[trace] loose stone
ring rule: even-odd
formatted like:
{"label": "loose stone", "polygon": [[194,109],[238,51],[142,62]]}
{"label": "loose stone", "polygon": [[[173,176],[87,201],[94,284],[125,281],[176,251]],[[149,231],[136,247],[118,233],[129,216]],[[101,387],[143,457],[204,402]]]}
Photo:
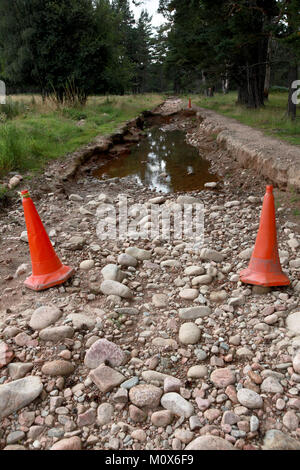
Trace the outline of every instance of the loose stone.
{"label": "loose stone", "polygon": [[76,436],[56,442],[51,448],[50,450],[73,451],[77,451],[82,449],[82,446],[80,438]]}
{"label": "loose stone", "polygon": [[263,401],[260,395],[252,390],[243,388],[239,390],[238,389],[237,396],[239,403],[240,403],[246,407],[251,409],[262,408],[263,404]]}
{"label": "loose stone", "polygon": [[179,332],[179,341],[184,344],[188,345],[191,344],[195,344],[199,342],[201,336],[201,332],[199,328],[194,323],[190,322],[182,325]]}
{"label": "loose stone", "polygon": [[196,289],[182,289],[184,290],[180,291],[179,295],[182,299],[189,300],[194,300],[198,297],[199,293],[200,292]]}
{"label": "loose stone", "polygon": [[202,436],[197,438],[189,444],[188,443],[187,447],[184,449],[189,451],[196,450],[223,450],[221,451],[228,450],[234,450],[234,448],[232,444],[228,441],[219,437],[208,435],[206,436]]}
{"label": "loose stone", "polygon": [[261,390],[262,392],[271,393],[282,393],[284,389],[283,388],[281,384],[279,383],[277,379],[271,376],[264,379],[264,380],[261,385]]}
{"label": "loose stone", "polygon": [[179,392],[181,387],[182,387],[182,383],[180,379],[178,379],[175,377],[166,377],[164,380],[164,391],[165,393],[172,392]]}
{"label": "loose stone", "polygon": [[178,416],[183,416],[186,418],[188,418],[194,414],[194,406],[178,394],[176,393],[171,392],[164,395],[163,396],[161,400],[161,405],[166,409]]}
{"label": "loose stone", "polygon": [[293,367],[294,371],[298,374],[300,374],[300,352],[298,352],[294,358],[293,361]]}
{"label": "loose stone", "polygon": [[110,264],[106,266],[101,270],[101,272],[104,279],[104,280],[108,280],[115,281],[120,283],[124,280],[126,276],[125,275],[120,269],[118,266],[113,264]]}
{"label": "loose stone", "polygon": [[140,261],[148,260],[151,259],[151,252],[148,251],[143,249],[140,249],[136,247],[131,247],[126,249],[126,254],[127,254],[135,258]]}
{"label": "loose stone", "polygon": [[177,429],[174,434],[176,439],[178,439],[185,444],[189,444],[192,440],[194,436],[194,433],[188,430],[184,429]]}
{"label": "loose stone", "polygon": [[2,341],[0,343],[0,369],[3,367],[7,366],[13,359],[14,357],[14,353],[12,349],[7,344]]}
{"label": "loose stone", "polygon": [[32,316],[29,324],[32,329],[37,330],[41,330],[53,324],[58,320],[59,320],[62,315],[61,311],[56,307],[54,306],[42,306],[35,310]]}
{"label": "loose stone", "polygon": [[179,310],[179,317],[184,320],[195,320],[199,318],[203,318],[209,316],[211,313],[211,309],[205,306],[202,306],[198,307],[184,308]]}
{"label": "loose stone", "polygon": [[129,266],[136,267],[138,263],[137,259],[132,256],[131,256],[128,254],[121,254],[118,258],[118,263],[122,266],[131,267]]}
{"label": "loose stone", "polygon": [[147,385],[138,385],[130,389],[129,396],[131,402],[135,405],[140,408],[147,407],[156,409],[159,405],[162,394],[163,393],[161,389],[152,385],[145,384]]}
{"label": "loose stone", "polygon": [[54,360],[56,361],[46,362],[42,368],[42,372],[43,374],[53,376],[53,377],[58,376],[68,376],[72,374],[74,372],[75,368],[73,364],[67,361],[61,360]]}
{"label": "loose stone", "polygon": [[220,388],[224,388],[228,386],[229,385],[234,384],[236,380],[235,375],[232,370],[231,370],[227,368],[220,368],[222,369],[217,369],[213,371],[210,377],[210,379],[214,384],[216,387]]}
{"label": "loose stone", "polygon": [[8,369],[10,377],[14,380],[17,380],[22,378],[33,369],[34,365],[33,363],[12,363],[8,365]]}
{"label": "loose stone", "polygon": [[207,367],[205,366],[200,365],[198,366],[194,366],[189,369],[187,375],[190,378],[196,379],[199,378],[203,378],[207,376],[208,372]]}
{"label": "loose stone", "polygon": [[266,434],[264,438],[264,442],[263,449],[266,450],[300,450],[300,444],[299,440],[293,438],[287,434],[275,429],[270,429]]}
{"label": "loose stone", "polygon": [[22,408],[26,406],[38,397],[42,391],[43,387],[42,383],[40,378],[36,376],[30,376],[0,386],[0,419],[1,419]]}
{"label": "loose stone", "polygon": [[93,260],[85,260],[80,263],[80,269],[86,271],[87,271],[91,270],[94,266],[94,264],[95,264]]}
{"label": "loose stone", "polygon": [[106,280],[101,284],[100,288],[103,294],[108,295],[114,295],[123,298],[130,299],[134,296],[133,295],[132,291],[126,286],[116,281],[110,280]]}
{"label": "loose stone", "polygon": [[119,366],[123,364],[125,360],[125,354],[121,348],[115,344],[105,339],[100,339],[94,343],[87,352],[85,357],[84,362],[87,367],[91,369],[96,369],[101,364],[106,362],[113,367]]}
{"label": "loose stone", "polygon": [[159,427],[165,427],[169,425],[173,420],[173,414],[171,411],[167,410],[162,410],[164,411],[159,411],[152,413],[151,417],[151,421],[154,426]]}
{"label": "loose stone", "polygon": [[94,370],[90,372],[89,376],[98,388],[104,393],[106,393],[112,390],[123,382],[125,381],[125,377],[120,373],[102,364]]}
{"label": "loose stone", "polygon": [[299,425],[299,419],[295,412],[293,411],[288,411],[283,417],[283,425],[290,431],[296,431]]}
{"label": "loose stone", "polygon": [[80,314],[71,314],[67,316],[66,321],[68,321],[72,322],[74,329],[77,330],[85,329],[91,330],[94,328],[96,321],[86,315]]}
{"label": "loose stone", "polygon": [[72,338],[74,334],[74,330],[72,327],[68,326],[57,326],[59,327],[46,328],[40,331],[39,333],[39,337],[44,341],[48,341],[56,343],[66,338]]}
{"label": "loose stone", "polygon": [[98,407],[97,414],[97,423],[101,426],[102,426],[111,422],[113,415],[114,409],[112,405],[108,403],[103,403]]}

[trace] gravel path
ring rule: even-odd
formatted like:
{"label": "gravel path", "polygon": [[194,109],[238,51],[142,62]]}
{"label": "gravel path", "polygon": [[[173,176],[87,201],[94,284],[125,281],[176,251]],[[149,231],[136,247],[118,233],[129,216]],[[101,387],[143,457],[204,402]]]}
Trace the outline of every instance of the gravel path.
{"label": "gravel path", "polygon": [[[90,177],[82,177],[62,188],[49,183],[53,190],[47,194],[32,193],[34,202],[62,261],[76,268],[76,275],[63,286],[39,293],[29,291],[22,284],[31,271],[27,244],[21,203],[1,218],[0,234],[3,248],[0,260],[1,277],[0,324],[0,449],[89,449],[168,450],[217,449],[221,450],[300,449],[300,310],[299,306],[300,278],[299,237],[296,226],[288,221],[285,211],[277,212],[281,265],[292,281],[290,288],[253,288],[239,282],[239,272],[248,265],[257,232],[265,181],[259,179],[252,192],[241,190],[254,175],[245,169],[236,185],[230,178],[219,181],[215,188],[193,193],[160,195],[134,184],[130,179],[98,181]],[[205,207],[205,239],[202,249],[195,251],[186,240],[100,240],[97,235],[97,209],[107,203],[117,204],[120,194],[127,194],[130,203],[158,204],[166,209],[174,203],[201,202]],[[217,165],[216,155],[226,151],[216,148],[216,143],[190,129],[188,139],[195,145],[210,147],[212,166]]]}

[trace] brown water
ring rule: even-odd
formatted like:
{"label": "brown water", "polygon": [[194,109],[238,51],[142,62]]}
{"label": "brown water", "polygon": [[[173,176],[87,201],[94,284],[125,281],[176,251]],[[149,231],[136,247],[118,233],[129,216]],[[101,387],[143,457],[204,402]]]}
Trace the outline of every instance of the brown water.
{"label": "brown water", "polygon": [[185,138],[185,133],[179,130],[173,131],[168,131],[158,127],[155,127],[148,130],[147,137],[134,147],[132,149],[130,154],[122,156],[104,163],[93,175],[99,178],[110,178],[119,177],[119,178],[131,176],[135,178],[137,182],[157,191],[166,193],[190,191],[203,189],[205,183],[219,180],[217,177],[209,172],[209,163],[200,157],[198,149],[186,143]]}

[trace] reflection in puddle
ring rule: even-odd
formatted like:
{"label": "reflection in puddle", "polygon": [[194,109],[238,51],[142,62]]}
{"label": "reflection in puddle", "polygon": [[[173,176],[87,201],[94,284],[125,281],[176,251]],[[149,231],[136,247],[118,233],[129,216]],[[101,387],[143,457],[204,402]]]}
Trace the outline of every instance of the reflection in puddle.
{"label": "reflection in puddle", "polygon": [[132,149],[130,155],[121,156],[113,160],[108,161],[97,170],[94,175],[99,178],[112,178],[117,177],[121,178],[131,176],[135,177],[137,182],[157,191],[160,191],[164,193],[185,191],[200,190],[204,188],[204,184],[208,182],[217,181],[217,176],[209,173],[209,163],[200,156],[198,151],[195,147],[188,145],[185,141],[185,133],[179,130],[173,131],[165,131],[161,128],[155,127],[148,131],[147,137],[134,147]]}

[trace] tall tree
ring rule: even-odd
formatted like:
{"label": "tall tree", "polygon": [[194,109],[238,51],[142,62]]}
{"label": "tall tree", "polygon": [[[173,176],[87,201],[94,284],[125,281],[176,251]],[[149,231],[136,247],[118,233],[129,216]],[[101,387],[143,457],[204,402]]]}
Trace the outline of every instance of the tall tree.
{"label": "tall tree", "polygon": [[143,93],[147,90],[147,86],[150,79],[150,71],[153,51],[152,48],[154,44],[153,39],[153,34],[151,22],[152,22],[152,18],[146,10],[142,10],[136,28],[136,51],[134,59],[136,65],[135,74],[135,90],[139,93]]}
{"label": "tall tree", "polygon": [[130,61],[128,57],[122,29],[119,27],[122,20],[120,13],[113,8],[109,0],[97,0],[95,12],[98,33],[102,39],[103,44],[105,44],[108,52],[107,61],[102,74],[95,63],[93,76],[95,77],[95,81],[94,92],[103,93],[124,94],[126,90],[130,87],[132,76],[132,69]]}
{"label": "tall tree", "polygon": [[204,71],[208,81],[217,80],[226,70],[226,77],[236,82],[239,92],[237,101],[250,107],[261,107],[264,103],[264,89],[269,30],[268,30],[271,19],[278,14],[277,2],[273,0],[242,0],[238,2],[231,0],[180,0],[161,0],[160,9],[172,23],[172,31],[170,35],[170,48],[172,52],[173,60],[181,70],[181,74]]}
{"label": "tall tree", "polygon": [[297,104],[293,99],[293,95],[295,91],[294,85],[298,77],[298,70],[300,59],[300,4],[299,0],[287,0],[282,2],[283,14],[283,37],[283,41],[286,46],[286,50],[288,59],[288,84],[289,90],[288,107],[287,111],[288,117],[294,120],[296,119],[297,109]]}
{"label": "tall tree", "polygon": [[[134,15],[131,9],[129,0],[112,0],[112,6],[113,10],[117,16],[118,25],[119,33],[119,45],[124,48],[124,54],[123,59],[126,64],[127,72],[130,78],[130,87],[132,87],[132,81],[134,78],[136,71],[136,46],[137,40],[136,25]],[[123,93],[126,92],[124,88]]]}
{"label": "tall tree", "polygon": [[32,83],[39,86],[43,95],[54,92],[58,100],[62,102],[67,94],[75,92],[83,103],[88,94],[94,91],[102,92],[108,87],[107,74],[107,68],[113,63],[117,63],[116,56],[119,52],[114,41],[113,32],[117,33],[117,26],[109,0],[0,0],[0,41],[3,51],[5,63],[5,74],[10,81],[17,84]]}
{"label": "tall tree", "polygon": [[165,70],[166,59],[167,55],[168,41],[168,36],[169,26],[167,23],[156,28],[156,34],[154,35],[153,46],[150,80],[151,80],[150,86],[150,90],[159,92],[163,90],[167,90],[169,86],[170,81],[168,75]]}

